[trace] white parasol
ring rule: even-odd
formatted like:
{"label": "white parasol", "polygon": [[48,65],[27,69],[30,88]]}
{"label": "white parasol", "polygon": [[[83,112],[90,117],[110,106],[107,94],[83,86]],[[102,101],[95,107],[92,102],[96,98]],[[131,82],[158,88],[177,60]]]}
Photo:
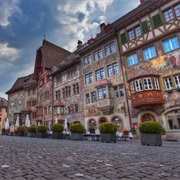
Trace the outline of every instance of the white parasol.
{"label": "white parasol", "polygon": [[26,115],[25,123],[25,127],[29,127],[30,125],[29,115]]}
{"label": "white parasol", "polygon": [[5,125],[5,129],[8,130],[9,128],[9,119],[7,117]]}
{"label": "white parasol", "polygon": [[17,116],[15,127],[17,127],[15,128],[19,127],[19,116]]}

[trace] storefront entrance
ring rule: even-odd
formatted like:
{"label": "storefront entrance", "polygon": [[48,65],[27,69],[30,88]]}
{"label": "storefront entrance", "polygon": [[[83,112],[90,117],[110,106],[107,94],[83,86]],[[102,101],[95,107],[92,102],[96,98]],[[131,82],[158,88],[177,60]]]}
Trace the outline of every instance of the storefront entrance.
{"label": "storefront entrance", "polygon": [[175,110],[168,112],[166,115],[166,119],[168,127],[166,127],[170,130],[171,129],[180,129],[180,110]]}

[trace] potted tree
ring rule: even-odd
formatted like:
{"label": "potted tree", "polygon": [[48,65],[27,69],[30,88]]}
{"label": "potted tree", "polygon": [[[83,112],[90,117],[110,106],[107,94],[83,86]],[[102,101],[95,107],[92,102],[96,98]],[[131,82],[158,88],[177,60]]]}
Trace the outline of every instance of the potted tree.
{"label": "potted tree", "polygon": [[53,124],[52,129],[53,133],[52,134],[52,138],[55,139],[63,139],[63,133],[62,133],[64,129],[62,124],[60,124],[56,123],[58,124]]}
{"label": "potted tree", "polygon": [[69,129],[71,133],[71,140],[81,140],[82,142],[83,138],[83,134],[85,130],[83,125],[79,123],[73,123],[75,124],[71,124],[69,128]]}
{"label": "potted tree", "polygon": [[32,125],[28,127],[27,137],[28,136],[29,137],[36,137],[36,127]]}
{"label": "potted tree", "polygon": [[20,136],[24,136],[25,128],[24,126],[19,126],[17,129],[17,135]]}
{"label": "potted tree", "polygon": [[142,123],[141,123],[139,127],[139,131],[141,132],[141,144],[144,145],[150,145],[161,146],[162,144],[161,131],[162,133],[162,127],[158,122],[154,121],[146,121]]}
{"label": "potted tree", "polygon": [[109,143],[113,142],[116,143],[117,141],[116,133],[118,128],[117,129],[117,125],[113,123],[109,122],[104,122],[106,123],[102,123],[99,127],[100,133],[101,142],[105,142]]}
{"label": "potted tree", "polygon": [[41,126],[40,124],[37,128],[37,137],[40,138],[46,138],[47,136],[46,137],[47,129],[46,125],[41,124]]}

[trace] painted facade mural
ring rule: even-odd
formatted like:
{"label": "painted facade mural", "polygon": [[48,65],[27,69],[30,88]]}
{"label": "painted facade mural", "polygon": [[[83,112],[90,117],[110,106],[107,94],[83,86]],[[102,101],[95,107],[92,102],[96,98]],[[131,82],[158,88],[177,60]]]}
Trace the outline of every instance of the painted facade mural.
{"label": "painted facade mural", "polygon": [[[130,79],[136,75],[140,67],[140,66],[152,73],[155,73],[160,75],[169,74],[177,72],[180,72],[180,50],[176,50],[176,51],[169,53],[165,55],[158,56],[158,57],[149,61],[145,61],[140,63],[140,64],[132,66],[133,67],[127,67],[125,72],[126,76],[127,80]],[[125,59],[124,60],[125,62]]]}

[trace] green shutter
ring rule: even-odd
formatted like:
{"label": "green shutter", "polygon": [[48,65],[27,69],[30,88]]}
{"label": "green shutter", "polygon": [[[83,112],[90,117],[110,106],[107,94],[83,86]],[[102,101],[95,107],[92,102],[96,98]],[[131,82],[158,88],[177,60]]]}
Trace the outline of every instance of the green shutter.
{"label": "green shutter", "polygon": [[143,34],[149,31],[149,27],[147,19],[146,21],[141,22],[140,27],[141,25],[141,29]]}
{"label": "green shutter", "polygon": [[121,44],[123,44],[127,42],[127,38],[126,33],[125,31],[124,33],[120,34],[120,38]]}
{"label": "green shutter", "polygon": [[162,17],[160,13],[157,14],[151,17],[151,20],[153,24],[154,29],[155,28],[161,25],[162,23],[163,25],[163,22]]}

